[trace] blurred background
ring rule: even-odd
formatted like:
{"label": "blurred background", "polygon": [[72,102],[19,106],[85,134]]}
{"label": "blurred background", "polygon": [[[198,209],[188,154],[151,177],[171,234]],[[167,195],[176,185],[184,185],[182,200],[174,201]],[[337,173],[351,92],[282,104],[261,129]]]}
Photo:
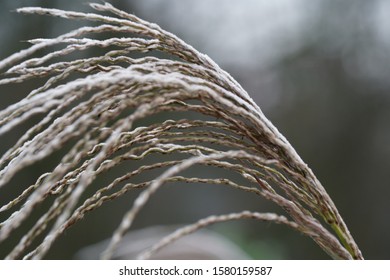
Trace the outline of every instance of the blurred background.
{"label": "blurred background", "polygon": [[[359,0],[329,1],[321,0],[248,0],[244,1],[224,0],[168,0],[111,1],[112,5],[158,24],[209,56],[234,77],[260,106],[265,114],[286,137],[323,184],[334,201],[366,259],[390,259],[390,252],[390,65],[390,0]],[[157,200],[148,204],[136,221],[134,228],[142,228],[158,224],[174,224],[189,223],[211,214],[220,214],[243,210],[264,211],[278,211],[265,201],[229,189],[194,187],[188,191],[175,185],[170,188],[163,188]],[[227,237],[253,258],[266,259],[328,259],[327,255],[320,250],[313,241],[282,226],[248,221],[240,221],[217,225],[210,228]],[[27,46],[24,40],[40,37],[52,37],[73,29],[86,22],[75,22],[41,16],[23,16],[11,11],[23,6],[40,6],[83,11],[90,11],[84,1],[35,0],[27,1],[0,1],[0,60]],[[48,257],[56,259],[71,258],[79,248],[106,239],[119,223],[123,214],[130,208],[135,194],[130,194],[88,215],[85,220],[71,228],[54,246]],[[49,170],[42,164],[27,169],[22,177],[14,179],[7,188],[0,190],[0,203],[6,202],[13,189],[22,188],[35,181],[38,175]],[[0,110],[18,100],[36,85],[33,80],[25,85],[0,86]],[[0,140],[1,155],[23,133],[21,129]]]}

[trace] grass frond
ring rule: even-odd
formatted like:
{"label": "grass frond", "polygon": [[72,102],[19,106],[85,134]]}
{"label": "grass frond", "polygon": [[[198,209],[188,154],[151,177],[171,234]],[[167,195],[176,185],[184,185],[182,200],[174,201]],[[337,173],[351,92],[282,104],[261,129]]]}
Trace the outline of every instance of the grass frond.
{"label": "grass frond", "polygon": [[[50,204],[47,211],[42,214],[7,255],[8,259],[42,259],[58,238],[70,227],[86,217],[87,213],[135,189],[142,190],[112,236],[112,241],[102,257],[109,258],[142,209],[166,182],[185,182],[201,184],[214,184],[239,190],[273,202],[284,210],[288,218],[272,213],[243,212],[217,216],[213,215],[174,232],[139,257],[146,258],[164,246],[185,235],[213,223],[247,218],[284,224],[310,237],[334,259],[363,259],[362,254],[333,202],[310,168],[306,165],[287,140],[268,119],[246,91],[211,59],[172,34],[153,24],[118,9],[107,3],[93,4],[94,14],[36,7],[19,8],[19,13],[44,15],[93,22],[95,26],[85,26],[51,39],[40,38],[29,41],[31,46],[0,61],[0,68],[3,72],[0,84],[24,83],[32,79],[43,81],[41,86],[26,94],[25,98],[0,111],[0,137],[32,119],[39,118],[0,159],[0,187],[5,188],[15,176],[21,176],[25,167],[31,166],[66,147],[67,152],[50,172],[42,174],[37,181],[11,200],[2,202],[0,212],[8,215],[0,224],[0,242],[4,243],[31,216],[34,209],[45,203]],[[219,168],[236,174],[245,180],[245,185],[228,178],[185,177],[182,172],[198,165]],[[98,189],[91,191],[91,185],[96,179],[119,166],[127,166],[127,172]],[[160,175],[141,182],[132,179],[149,171],[158,171]],[[79,52],[83,54],[82,59],[71,55]],[[100,54],[89,57],[92,50]],[[159,161],[149,162],[154,157]]]}

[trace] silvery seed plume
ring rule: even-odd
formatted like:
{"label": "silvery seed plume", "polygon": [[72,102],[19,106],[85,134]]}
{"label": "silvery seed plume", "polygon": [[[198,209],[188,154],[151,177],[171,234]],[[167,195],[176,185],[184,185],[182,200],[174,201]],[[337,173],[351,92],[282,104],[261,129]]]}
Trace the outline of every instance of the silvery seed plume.
{"label": "silvery seed plume", "polygon": [[[46,15],[92,23],[51,39],[30,39],[31,46],[0,61],[1,77],[0,84],[24,83],[31,79],[42,79],[45,83],[27,94],[25,98],[0,111],[0,137],[31,119],[40,116],[39,121],[27,128],[14,145],[0,157],[0,188],[13,187],[6,184],[16,176],[23,176],[23,170],[66,146],[70,148],[50,172],[42,174],[34,184],[25,188],[23,192],[0,206],[0,210],[6,217],[0,221],[0,244],[5,244],[17,229],[23,226],[38,206],[49,204],[48,210],[35,220],[7,255],[6,259],[42,259],[58,238],[70,227],[107,202],[137,189],[141,191],[112,235],[111,240],[100,256],[106,259],[112,257],[119,243],[150,198],[157,195],[166,182],[213,184],[236,189],[273,202],[285,212],[286,217],[275,213],[260,213],[244,209],[240,212],[209,216],[174,231],[140,254],[139,258],[146,258],[180,238],[212,224],[234,220],[251,219],[282,224],[311,238],[333,259],[363,259],[362,255],[336,207],[320,182],[286,139],[268,119],[246,91],[211,59],[157,25],[120,10],[107,3],[90,5],[94,13],[75,12],[35,7],[19,8],[18,13]],[[241,176],[245,183],[226,178],[210,178],[184,176],[185,171],[201,165],[222,169]],[[125,174],[96,189],[90,189],[97,177],[105,174],[118,166],[129,166]],[[151,170],[159,175],[140,182],[132,179]],[[71,55],[98,48],[101,55],[80,57]],[[155,120],[142,126],[138,124],[151,119]],[[153,157],[160,160],[152,162],[145,160]],[[179,155],[179,159],[172,159],[171,155]],[[110,34],[102,39],[99,35]],[[165,118],[151,118],[157,115]]]}

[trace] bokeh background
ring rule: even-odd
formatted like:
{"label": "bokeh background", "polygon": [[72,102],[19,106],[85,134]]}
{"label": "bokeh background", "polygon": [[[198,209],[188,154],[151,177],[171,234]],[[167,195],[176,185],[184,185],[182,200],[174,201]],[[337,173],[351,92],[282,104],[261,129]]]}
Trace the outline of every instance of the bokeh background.
{"label": "bokeh background", "polygon": [[[225,0],[127,0],[117,1],[111,0],[112,4],[147,20],[157,23],[165,29],[174,33],[213,59],[242,85],[260,106],[265,114],[286,137],[324,185],[340,211],[362,251],[366,259],[390,259],[390,14],[390,0],[345,0],[341,1],[311,0],[247,0],[243,1]],[[277,211],[269,203],[235,191],[201,186],[185,189],[174,186],[162,189],[160,195],[146,207],[136,221],[135,228],[141,228],[156,224],[188,223],[211,214],[221,214],[245,209],[257,211]],[[324,259],[329,258],[309,239],[284,227],[249,221],[240,221],[213,226],[212,229],[221,233],[240,246],[253,258],[276,259]],[[35,0],[27,1],[2,0],[0,4],[0,59],[27,46],[25,40],[38,37],[52,37],[73,29],[81,24],[92,24],[87,22],[75,22],[41,16],[23,16],[11,11],[19,7],[34,5],[84,11],[90,10],[84,1]],[[135,194],[130,194],[88,215],[84,221],[70,229],[55,245],[47,257],[57,259],[72,258],[78,248],[107,238],[120,222],[122,216],[130,207]],[[27,169],[0,192],[0,202],[4,203],[14,191],[29,185],[40,174],[48,171],[50,164],[46,162]],[[0,108],[4,108],[22,97],[36,85],[33,81],[26,84],[0,87]],[[20,129],[0,139],[1,154],[11,146],[24,131]]]}

